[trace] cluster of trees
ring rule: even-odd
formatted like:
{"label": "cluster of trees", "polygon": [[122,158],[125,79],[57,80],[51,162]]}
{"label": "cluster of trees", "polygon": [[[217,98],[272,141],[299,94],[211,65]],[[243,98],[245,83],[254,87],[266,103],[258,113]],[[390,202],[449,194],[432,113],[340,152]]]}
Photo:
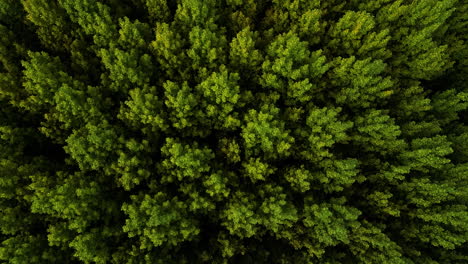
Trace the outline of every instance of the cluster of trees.
{"label": "cluster of trees", "polygon": [[7,263],[312,263],[427,264],[468,262],[468,2],[460,0],[325,0],[1,0],[0,13],[0,261]]}

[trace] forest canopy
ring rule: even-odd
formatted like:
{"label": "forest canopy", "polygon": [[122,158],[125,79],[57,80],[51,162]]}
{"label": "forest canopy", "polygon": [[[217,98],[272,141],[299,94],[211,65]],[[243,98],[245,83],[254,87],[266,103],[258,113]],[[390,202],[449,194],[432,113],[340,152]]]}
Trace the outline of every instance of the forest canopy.
{"label": "forest canopy", "polygon": [[458,0],[173,0],[1,0],[0,13],[0,262],[13,264],[70,263],[166,264],[171,263],[291,263],[468,264],[468,1]]}

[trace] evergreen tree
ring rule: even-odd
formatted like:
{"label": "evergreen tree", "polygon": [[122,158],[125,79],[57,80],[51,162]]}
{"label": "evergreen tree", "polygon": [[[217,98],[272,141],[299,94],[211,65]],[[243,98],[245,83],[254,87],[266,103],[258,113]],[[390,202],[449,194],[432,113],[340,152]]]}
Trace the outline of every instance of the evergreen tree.
{"label": "evergreen tree", "polygon": [[460,0],[350,0],[220,0],[2,0],[0,10],[0,262],[16,264],[37,263],[223,263],[312,263],[455,264],[468,263],[468,2]]}

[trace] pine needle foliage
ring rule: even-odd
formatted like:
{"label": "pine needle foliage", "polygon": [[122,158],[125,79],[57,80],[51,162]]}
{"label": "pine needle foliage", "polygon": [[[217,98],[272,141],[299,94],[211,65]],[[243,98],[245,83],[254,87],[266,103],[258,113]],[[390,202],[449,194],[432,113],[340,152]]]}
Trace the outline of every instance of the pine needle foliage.
{"label": "pine needle foliage", "polygon": [[1,0],[0,13],[0,262],[13,264],[88,263],[142,264],[165,263],[288,263],[447,264],[468,263],[468,2],[461,0],[348,0]]}

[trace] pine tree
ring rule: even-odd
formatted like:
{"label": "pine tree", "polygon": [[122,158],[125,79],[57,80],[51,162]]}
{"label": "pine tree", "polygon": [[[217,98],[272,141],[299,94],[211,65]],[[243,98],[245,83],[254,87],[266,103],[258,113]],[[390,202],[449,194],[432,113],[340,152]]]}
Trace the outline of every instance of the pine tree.
{"label": "pine tree", "polygon": [[78,0],[2,0],[0,10],[0,262],[17,264],[30,263],[329,263],[435,264],[468,262],[468,23],[468,2],[459,0],[373,0],[369,1],[307,0],[176,0]]}

